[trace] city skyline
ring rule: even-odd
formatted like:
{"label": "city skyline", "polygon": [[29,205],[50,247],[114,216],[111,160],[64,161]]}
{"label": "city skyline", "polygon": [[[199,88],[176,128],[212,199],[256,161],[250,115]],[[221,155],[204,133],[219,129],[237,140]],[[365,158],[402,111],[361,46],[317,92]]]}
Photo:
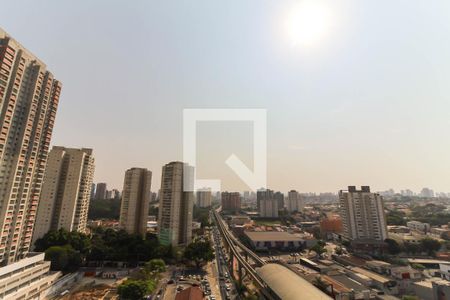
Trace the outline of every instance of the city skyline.
{"label": "city skyline", "polygon": [[[268,117],[268,188],[287,192],[293,188],[301,192],[336,192],[347,184],[370,185],[374,191],[410,189],[420,191],[425,185],[442,192],[450,191],[447,182],[450,159],[443,153],[447,147],[448,102],[445,97],[449,90],[444,81],[449,75],[448,43],[440,37],[450,28],[445,12],[449,10],[449,3],[439,2],[427,5],[412,1],[408,6],[384,1],[377,4],[349,2],[341,6],[324,1],[333,16],[330,20],[331,32],[313,46],[294,46],[285,35],[284,24],[296,2],[249,4],[238,4],[242,12],[235,12],[236,4],[203,3],[201,11],[186,4],[151,4],[138,1],[134,7],[111,2],[105,12],[103,2],[76,4],[44,2],[38,4],[30,1],[27,5],[9,2],[0,13],[3,28],[49,65],[65,85],[51,145],[94,148],[97,167],[94,182],[108,182],[111,188],[121,188],[124,170],[133,167],[149,168],[155,175],[154,187],[160,186],[161,168],[165,163],[182,159],[182,112],[184,108],[266,108]],[[224,178],[224,190],[247,190],[244,184],[224,165],[210,164],[210,160],[219,161],[236,150],[249,163],[248,145],[244,145],[250,130],[243,124],[232,137],[225,135],[224,142],[213,136],[228,132],[223,128],[214,128],[214,133],[200,127],[206,142],[204,153],[219,153],[205,158],[200,164],[215,166],[213,170],[204,169],[204,174]],[[18,21],[17,12],[27,16],[33,27]],[[121,39],[130,41],[129,47],[116,47]],[[51,18],[40,18],[36,12],[47,12]],[[398,22],[399,17],[407,18],[408,25]],[[141,56],[130,55],[128,51],[137,51]],[[53,26],[52,18],[62,25]],[[117,76],[118,72],[128,76]]]}

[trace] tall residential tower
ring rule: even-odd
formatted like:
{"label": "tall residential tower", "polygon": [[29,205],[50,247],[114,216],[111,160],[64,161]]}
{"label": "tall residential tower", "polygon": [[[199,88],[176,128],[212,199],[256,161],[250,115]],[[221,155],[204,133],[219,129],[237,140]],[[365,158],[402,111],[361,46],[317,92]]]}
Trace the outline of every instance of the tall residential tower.
{"label": "tall residential tower", "polygon": [[124,184],[123,189],[120,213],[120,219],[119,223],[120,227],[124,229],[131,234],[139,234],[145,237],[147,230],[147,225],[151,192],[151,186],[152,172],[144,168],[131,168],[125,172]]}
{"label": "tall residential tower", "polygon": [[92,154],[92,149],[76,149],[56,146],[50,151],[45,172],[43,186],[33,236],[33,242],[45,235],[50,230],[56,230],[61,228],[71,231],[85,232],[94,172],[94,158]]}
{"label": "tall residential tower", "polygon": [[192,238],[192,221],[194,193],[192,192],[192,188],[193,167],[186,165],[181,162],[172,162],[163,166],[159,204],[158,233],[160,241],[163,245],[182,246],[189,244]]}
{"label": "tall residential tower", "polygon": [[357,190],[355,186],[349,186],[347,190],[342,190],[339,192],[340,212],[343,225],[343,236],[349,240],[357,242],[363,242],[367,244],[372,243],[381,243],[388,237],[387,230],[386,219],[384,209],[383,197],[376,193],[370,193],[370,186],[362,186],[361,190]]}
{"label": "tall residential tower", "polygon": [[0,122],[2,126],[0,130],[0,264],[8,264],[25,257],[30,248],[33,229],[53,128],[61,90],[61,85],[47,69],[45,64],[11,37],[0,28]]}

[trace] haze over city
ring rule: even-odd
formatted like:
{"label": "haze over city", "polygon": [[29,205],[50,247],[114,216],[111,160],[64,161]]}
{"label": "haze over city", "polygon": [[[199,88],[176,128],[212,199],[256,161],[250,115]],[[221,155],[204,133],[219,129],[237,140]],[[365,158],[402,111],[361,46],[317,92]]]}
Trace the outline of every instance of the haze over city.
{"label": "haze over city", "polygon": [[[311,6],[315,32],[296,32],[292,24],[299,2],[295,1],[202,1],[193,6],[190,1],[164,2],[133,1],[133,5],[123,1],[60,1],[3,1],[0,11],[2,27],[44,61],[64,84],[52,144],[93,148],[96,162],[95,182],[107,182],[111,187],[122,188],[124,171],[133,166],[148,168],[154,172],[152,190],[159,189],[161,166],[170,161],[182,160],[182,114],[184,108],[267,108],[268,187],[278,190],[296,189],[303,192],[336,192],[350,184],[371,186],[373,190],[410,189],[418,192],[425,186],[444,192],[449,192],[448,179],[450,174],[449,139],[450,86],[446,83],[450,77],[449,1],[389,1],[324,1],[320,7]],[[245,190],[249,188],[222,162],[233,152],[252,168],[251,125],[243,123],[206,123],[198,127],[199,176],[222,179],[225,190]]]}

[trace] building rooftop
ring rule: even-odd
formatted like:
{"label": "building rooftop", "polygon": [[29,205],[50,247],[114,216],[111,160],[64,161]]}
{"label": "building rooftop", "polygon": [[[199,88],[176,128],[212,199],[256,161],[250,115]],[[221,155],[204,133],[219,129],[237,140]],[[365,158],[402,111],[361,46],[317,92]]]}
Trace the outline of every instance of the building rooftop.
{"label": "building rooftop", "polygon": [[383,283],[383,284],[391,281],[390,279],[373,272],[367,270],[359,267],[354,267],[350,269],[355,272],[363,275],[375,281]]}
{"label": "building rooftop", "polygon": [[280,299],[287,300],[298,300],[300,294],[302,299],[314,299],[320,300],[324,299],[328,300],[332,298],[327,295],[310,283],[292,271],[287,268],[277,264],[268,264],[256,270],[258,274],[270,287],[279,297]]}
{"label": "building rooftop", "polygon": [[450,264],[450,262],[449,261],[433,259],[426,259],[416,258],[418,259],[412,258],[408,258],[407,261],[411,264]]}
{"label": "building rooftop", "polygon": [[203,294],[202,290],[198,287],[190,287],[186,289],[185,289],[176,295],[175,300],[203,300]]}
{"label": "building rooftop", "polygon": [[269,231],[245,231],[245,234],[253,241],[301,241],[302,239],[301,237],[287,232]]}

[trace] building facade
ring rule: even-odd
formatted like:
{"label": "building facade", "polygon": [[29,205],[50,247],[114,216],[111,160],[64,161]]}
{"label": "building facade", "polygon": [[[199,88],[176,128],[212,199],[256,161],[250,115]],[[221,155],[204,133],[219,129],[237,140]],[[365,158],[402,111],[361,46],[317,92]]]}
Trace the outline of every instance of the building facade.
{"label": "building facade", "polygon": [[274,195],[273,190],[267,189],[262,188],[257,191],[257,210],[260,211],[260,205],[262,200],[270,199],[274,199]]}
{"label": "building facade", "polygon": [[61,90],[62,86],[47,69],[45,64],[16,41],[0,28],[0,121],[2,125],[0,132],[0,264],[4,265],[25,257],[30,248],[33,229],[52,133]]}
{"label": "building facade", "polygon": [[160,192],[159,205],[158,232],[160,242],[164,245],[180,246],[184,246],[190,243],[192,239],[192,228],[193,206],[194,196],[192,183],[194,171],[193,167],[187,165],[181,162],[172,162],[163,166],[162,171],[161,188]]}
{"label": "building facade", "polygon": [[278,209],[284,209],[285,204],[284,201],[284,195],[283,193],[278,191],[274,193],[274,199],[276,199],[278,203],[277,206],[278,204]]}
{"label": "building facade", "polygon": [[260,201],[260,208],[259,213],[260,217],[269,218],[278,218],[279,214],[278,207],[278,203],[277,199],[264,199]]}
{"label": "building facade", "polygon": [[129,233],[132,234],[139,234],[145,237],[147,230],[147,226],[149,210],[149,206],[151,193],[151,186],[152,172],[144,168],[131,168],[125,172],[120,214],[119,226]]}
{"label": "building facade", "polygon": [[45,299],[47,294],[52,286],[62,274],[61,272],[51,272],[50,269],[51,261],[44,261],[45,253],[29,253],[26,257],[17,262],[12,263],[7,266],[0,268],[0,299]]}
{"label": "building facade", "polygon": [[211,206],[212,194],[211,190],[209,189],[198,189],[196,195],[196,205],[199,207],[204,208],[209,207]]}
{"label": "building facade", "polygon": [[339,193],[340,209],[340,213],[343,225],[343,236],[350,240],[373,242],[382,242],[388,237],[383,198],[379,194],[370,192],[370,187],[362,185],[361,190],[357,190],[355,186],[349,186],[347,190],[341,190]]}
{"label": "building facade", "polygon": [[239,192],[222,192],[221,194],[221,198],[222,210],[224,211],[236,213],[240,211],[241,207],[241,197]]}
{"label": "building facade", "polygon": [[56,230],[62,228],[71,231],[85,232],[86,228],[90,197],[94,172],[94,158],[92,154],[92,149],[78,149],[55,146],[50,151],[45,172],[42,190],[33,236],[33,243],[38,239],[42,237],[50,230]]}
{"label": "building facade", "polygon": [[97,200],[99,200],[106,199],[107,189],[107,184],[105,183],[97,183],[96,187],[95,198]]}
{"label": "building facade", "polygon": [[300,194],[296,191],[294,190],[292,190],[288,192],[287,204],[287,208],[288,212],[292,212],[296,211],[300,212],[303,211],[304,207],[304,201]]}

